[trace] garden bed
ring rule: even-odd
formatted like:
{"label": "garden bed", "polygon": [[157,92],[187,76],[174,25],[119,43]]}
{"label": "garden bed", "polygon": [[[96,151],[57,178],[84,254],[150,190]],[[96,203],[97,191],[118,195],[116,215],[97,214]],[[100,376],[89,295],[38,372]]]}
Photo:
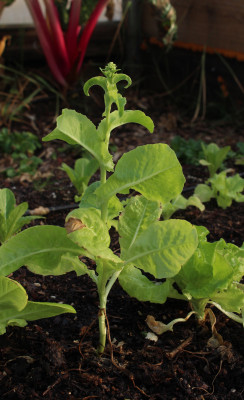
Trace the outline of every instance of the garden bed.
{"label": "garden bed", "polygon": [[[152,400],[167,399],[242,399],[244,395],[243,379],[244,371],[244,348],[243,327],[215,309],[217,321],[216,328],[224,340],[223,344],[216,348],[210,346],[211,328],[209,321],[203,327],[192,317],[185,323],[175,325],[174,332],[166,332],[155,341],[144,338],[149,329],[145,321],[148,315],[153,315],[156,320],[168,322],[177,317],[185,317],[190,310],[187,303],[177,300],[169,300],[163,305],[143,303],[128,296],[117,283],[113,288],[108,303],[107,312],[109,323],[108,343],[103,355],[99,358],[96,353],[98,338],[98,298],[95,286],[86,276],[77,277],[75,273],[69,273],[64,277],[42,277],[22,268],[11,275],[27,289],[30,300],[62,302],[73,305],[77,312],[76,316],[67,314],[53,318],[32,322],[25,328],[9,327],[6,334],[0,337],[1,349],[0,399],[26,399],[79,400],[93,399],[123,400],[128,399],[139,400],[148,398]],[[141,109],[154,120],[155,132],[151,135],[138,125],[128,125],[117,130],[111,137],[115,159],[139,145],[150,143],[169,143],[176,134],[186,139],[193,138],[216,143],[220,146],[230,145],[234,151],[236,144],[244,138],[241,127],[226,125],[220,127],[208,122],[197,123],[192,127],[187,119],[179,119],[170,108],[165,110],[160,98],[145,92],[137,98],[132,90],[128,95],[128,109]],[[28,201],[31,210],[40,206],[57,208],[48,213],[44,220],[36,220],[31,224],[47,224],[64,226],[64,221],[68,211],[66,207],[73,208],[75,191],[66,175],[60,168],[63,161],[73,167],[75,154],[73,150],[57,142],[45,143],[39,154],[43,161],[35,180],[28,175],[11,179],[1,178],[1,186],[13,190],[18,203]],[[172,218],[183,218],[196,225],[203,225],[210,231],[209,242],[222,238],[241,247],[243,240],[243,204],[233,202],[232,207],[222,210],[213,199],[202,213],[194,207],[175,213]],[[23,122],[19,130],[31,130],[41,138],[54,128],[53,113],[55,105],[50,99],[48,103],[35,103],[28,112],[35,116],[33,127]],[[187,188],[203,182],[207,176],[206,168],[199,166],[183,165]],[[91,120],[97,121],[94,116],[101,113],[99,96],[95,104],[89,111]],[[229,160],[227,165],[240,174],[244,170]],[[112,248],[116,249],[118,238],[113,234]],[[192,194],[191,189],[185,193]]]}

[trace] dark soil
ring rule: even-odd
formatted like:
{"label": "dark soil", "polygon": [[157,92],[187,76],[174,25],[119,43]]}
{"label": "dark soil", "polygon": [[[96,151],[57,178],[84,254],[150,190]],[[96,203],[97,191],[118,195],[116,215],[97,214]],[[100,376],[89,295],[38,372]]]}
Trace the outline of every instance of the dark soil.
{"label": "dark soil", "polygon": [[[96,351],[98,340],[98,298],[94,284],[85,276],[79,277],[72,273],[59,277],[44,277],[32,274],[23,267],[12,275],[27,289],[30,300],[62,302],[73,305],[77,312],[76,316],[67,314],[30,323],[26,328],[9,327],[6,334],[0,337],[1,354],[0,367],[0,397],[4,400],[32,400],[36,399],[67,400],[90,399],[113,400],[208,399],[244,399],[244,344],[243,327],[215,310],[217,321],[216,328],[224,340],[224,345],[213,349],[208,342],[211,337],[211,328],[208,322],[201,327],[192,316],[186,323],[175,325],[174,332],[168,332],[158,338],[157,343],[144,338],[149,329],[145,322],[147,315],[153,315],[156,320],[168,322],[175,318],[186,316],[190,310],[188,304],[180,301],[168,301],[163,305],[143,303],[129,297],[116,283],[109,298],[107,311],[110,331],[104,356],[98,357]],[[139,108],[151,116],[155,124],[155,134],[149,135],[142,127],[131,125],[118,129],[112,138],[112,144],[116,146],[115,159],[119,158],[122,153],[142,144],[160,142],[169,143],[176,134],[186,138],[202,139],[208,142],[215,142],[221,146],[230,145],[234,151],[236,143],[243,139],[243,129],[232,125],[218,126],[208,122],[195,123],[192,127],[187,119],[181,118],[169,108],[165,109],[161,97],[145,93],[136,96],[131,92],[128,97],[127,108]],[[63,161],[72,166],[78,155],[71,148],[59,143],[44,143],[41,155],[43,162],[35,179],[27,176],[10,180],[1,175],[1,186],[12,189],[18,202],[28,201],[30,210],[40,206],[58,208],[49,213],[44,220],[38,220],[32,223],[64,225],[64,220],[68,210],[64,207],[73,207],[75,191],[64,172],[58,169]],[[220,209],[214,201],[206,204],[206,210],[202,213],[194,207],[174,214],[173,218],[184,218],[196,225],[204,225],[210,230],[209,240],[214,241],[223,237],[226,241],[241,246],[243,241],[243,205],[234,202],[227,210]],[[51,100],[33,104],[29,113],[35,116],[35,127],[24,121],[20,127],[16,125],[16,130],[31,130],[41,138],[54,127],[53,112],[55,106]],[[199,166],[183,165],[187,188],[204,181],[207,176],[206,170]],[[96,122],[94,115],[101,115],[100,100],[98,96],[90,116]],[[241,167],[229,162],[235,171],[241,173]]]}

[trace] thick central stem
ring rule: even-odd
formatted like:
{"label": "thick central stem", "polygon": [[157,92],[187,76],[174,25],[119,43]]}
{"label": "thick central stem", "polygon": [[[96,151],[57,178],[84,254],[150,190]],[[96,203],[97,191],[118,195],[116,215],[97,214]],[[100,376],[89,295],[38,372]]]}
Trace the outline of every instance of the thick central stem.
{"label": "thick central stem", "polygon": [[99,323],[99,334],[100,332],[99,340],[98,353],[101,354],[104,352],[106,341],[106,296],[104,291],[103,290],[101,294],[99,294],[100,304],[99,317],[98,315]]}

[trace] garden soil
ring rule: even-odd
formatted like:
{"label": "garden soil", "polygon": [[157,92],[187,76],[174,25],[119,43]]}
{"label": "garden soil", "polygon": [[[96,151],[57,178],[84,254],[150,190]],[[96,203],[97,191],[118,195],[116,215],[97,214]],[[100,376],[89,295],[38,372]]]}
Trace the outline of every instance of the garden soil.
{"label": "garden soil", "polygon": [[[173,332],[168,332],[151,340],[146,338],[149,329],[145,321],[148,315],[166,323],[177,317],[184,317],[191,311],[188,303],[176,300],[169,300],[163,305],[140,302],[128,296],[116,282],[108,299],[107,314],[109,326],[107,344],[104,354],[99,357],[96,352],[98,340],[98,298],[94,284],[85,276],[77,277],[74,272],[61,277],[34,275],[23,267],[11,275],[25,287],[31,301],[62,302],[73,305],[78,314],[64,314],[54,318],[40,320],[29,323],[26,328],[9,327],[6,334],[0,337],[0,400],[86,400],[90,399],[111,400],[128,400],[225,399],[244,399],[244,328],[215,309],[216,329],[223,339],[223,344],[214,347],[210,340],[212,333],[209,319],[201,326],[192,315],[185,323],[176,324]],[[116,130],[111,139],[111,149],[116,160],[124,153],[139,145],[150,143],[169,143],[176,134],[186,139],[192,138],[216,143],[220,146],[230,145],[234,151],[237,142],[243,140],[243,129],[238,125],[216,125],[212,122],[202,121],[191,124],[188,118],[182,118],[169,107],[164,108],[163,98],[158,95],[144,93],[135,95],[133,91],[128,91],[127,109],[141,109],[155,121],[155,132],[151,135],[138,125],[128,125]],[[49,207],[50,211],[43,220],[35,220],[32,224],[47,224],[64,226],[65,217],[74,204],[75,191],[64,172],[60,168],[63,161],[73,167],[75,158],[80,156],[70,147],[56,141],[44,144],[38,155],[44,160],[34,177],[27,174],[9,180],[1,173],[1,187],[9,187],[14,193],[18,203],[28,201],[30,211],[40,206]],[[210,232],[208,239],[213,242],[222,238],[239,246],[243,243],[243,205],[235,203],[225,210],[218,208],[215,201],[210,201],[203,213],[193,207],[174,214],[172,218],[183,218],[197,225],[204,225]],[[23,119],[20,125],[11,126],[19,131],[30,130],[41,138],[54,128],[55,99],[45,99],[31,105],[28,114],[31,118]],[[186,196],[190,195],[194,186],[207,178],[206,168],[200,166],[182,165],[186,180]],[[86,108],[86,113],[97,124],[96,115],[101,115],[102,97],[98,94],[89,99]],[[234,172],[244,173],[242,167],[228,161],[227,167],[233,168]],[[118,249],[118,237],[112,232],[112,249]],[[1,165],[10,163],[9,157],[1,160]]]}

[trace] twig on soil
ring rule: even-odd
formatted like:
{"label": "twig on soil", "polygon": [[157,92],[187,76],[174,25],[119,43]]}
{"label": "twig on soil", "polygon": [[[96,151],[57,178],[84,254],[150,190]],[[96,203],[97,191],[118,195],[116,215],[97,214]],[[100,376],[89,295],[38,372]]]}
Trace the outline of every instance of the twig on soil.
{"label": "twig on soil", "polygon": [[68,377],[68,373],[66,372],[62,374],[63,375],[59,377],[53,384],[48,386],[48,388],[44,391],[42,395],[45,396],[51,391],[49,390],[51,390],[64,379],[66,379]]}
{"label": "twig on soil", "polygon": [[190,344],[193,338],[193,336],[191,336],[189,337],[176,348],[172,351],[167,353],[166,354],[168,358],[172,359],[180,352],[186,347]]}

